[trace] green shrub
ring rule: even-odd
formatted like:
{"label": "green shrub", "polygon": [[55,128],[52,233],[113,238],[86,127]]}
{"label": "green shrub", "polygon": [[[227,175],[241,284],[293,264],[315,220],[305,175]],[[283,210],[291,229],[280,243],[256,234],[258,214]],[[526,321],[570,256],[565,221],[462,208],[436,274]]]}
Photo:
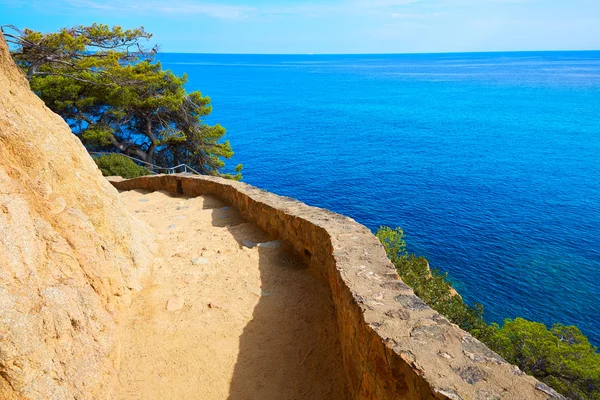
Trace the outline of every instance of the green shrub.
{"label": "green shrub", "polygon": [[549,385],[567,397],[578,400],[600,400],[600,355],[577,327],[556,324],[549,330],[543,324],[518,318],[514,320],[506,319],[503,326],[496,324],[487,324],[484,319],[484,309],[480,303],[472,307],[464,303],[462,298],[454,292],[446,274],[436,270],[431,271],[425,258],[407,253],[403,230],[399,228],[380,227],[377,235],[404,282],[413,288],[416,294],[431,307],[465,330],[472,334],[510,362]]}
{"label": "green shrub", "polygon": [[510,362],[517,365],[523,370],[543,381],[559,392],[571,399],[600,399],[600,355],[595,347],[590,344],[588,340],[577,327],[558,324],[553,325],[549,331],[544,324],[525,320],[520,317],[513,320],[507,319],[504,324],[490,340],[487,344]]}
{"label": "green shrub", "polygon": [[124,178],[129,179],[151,174],[149,170],[136,164],[134,161],[124,156],[116,154],[106,154],[94,158],[94,160],[104,176],[120,176]]}

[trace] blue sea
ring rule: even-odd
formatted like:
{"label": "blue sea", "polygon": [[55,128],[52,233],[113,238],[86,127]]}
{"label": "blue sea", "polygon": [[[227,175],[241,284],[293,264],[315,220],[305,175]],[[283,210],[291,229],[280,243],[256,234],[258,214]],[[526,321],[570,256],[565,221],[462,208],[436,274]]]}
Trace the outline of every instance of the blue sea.
{"label": "blue sea", "polygon": [[188,90],[199,90],[212,98],[213,112],[207,122],[223,124],[236,154],[230,164],[244,163],[244,182],[344,214],[375,230],[382,225],[404,228],[409,250],[428,259],[433,267],[449,273],[456,288],[469,303],[480,302],[485,306],[487,321],[501,322],[506,318],[522,317],[546,323],[575,324],[598,346],[600,339],[600,52],[538,52],[422,55],[233,55],[161,54],[164,67],[189,76]]}

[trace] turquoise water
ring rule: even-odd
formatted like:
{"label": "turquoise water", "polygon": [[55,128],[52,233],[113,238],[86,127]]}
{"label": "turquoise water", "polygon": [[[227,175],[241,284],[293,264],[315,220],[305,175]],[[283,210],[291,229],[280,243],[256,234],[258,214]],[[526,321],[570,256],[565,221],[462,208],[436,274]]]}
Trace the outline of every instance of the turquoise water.
{"label": "turquoise water", "polygon": [[209,122],[225,125],[236,154],[232,164],[243,163],[245,182],[350,216],[374,230],[382,224],[404,228],[411,251],[429,258],[431,265],[449,273],[459,291],[468,302],[477,301],[485,305],[487,320],[497,321],[518,316],[547,323],[577,324],[596,344],[600,344],[600,73],[600,52],[558,52],[554,53],[524,53],[357,56],[281,56],[162,54],[160,58],[166,68],[189,75],[188,90],[201,90],[213,99],[214,110]]}

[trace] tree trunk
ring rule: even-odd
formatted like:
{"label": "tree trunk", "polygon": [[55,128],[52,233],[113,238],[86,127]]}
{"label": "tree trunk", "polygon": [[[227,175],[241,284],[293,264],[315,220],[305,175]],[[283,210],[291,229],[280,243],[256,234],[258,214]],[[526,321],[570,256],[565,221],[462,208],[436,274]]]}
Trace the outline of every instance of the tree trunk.
{"label": "tree trunk", "polygon": [[157,141],[152,131],[152,122],[150,117],[146,117],[146,134],[151,141],[151,143],[147,152],[147,156],[146,161],[153,164],[154,162],[154,153],[157,146]]}
{"label": "tree trunk", "polygon": [[118,150],[127,155],[135,157],[143,161],[151,163],[151,161],[148,161],[148,156],[147,152],[137,148],[132,148],[122,143],[117,141],[115,137],[111,135],[110,139],[112,143]]}
{"label": "tree trunk", "polygon": [[155,143],[152,143],[149,148],[147,152],[147,157],[146,161],[150,163],[154,164],[154,154],[156,147],[157,147]]}

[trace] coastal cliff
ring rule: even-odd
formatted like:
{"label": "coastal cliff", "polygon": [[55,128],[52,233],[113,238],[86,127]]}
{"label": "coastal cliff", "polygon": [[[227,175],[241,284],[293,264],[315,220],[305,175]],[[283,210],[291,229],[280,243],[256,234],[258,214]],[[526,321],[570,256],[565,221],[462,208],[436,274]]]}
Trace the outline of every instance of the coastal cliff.
{"label": "coastal cliff", "polygon": [[[282,364],[298,375],[314,360],[316,374],[326,370],[322,361],[333,360],[339,391],[352,399],[435,399],[439,400],[562,399],[555,391],[516,368],[423,303],[399,277],[377,238],[366,228],[351,219],[240,183],[214,177],[160,176],[112,182],[119,190],[153,192],[172,201],[174,209],[183,213],[191,206],[178,203],[206,195],[223,203],[211,210],[202,202],[199,208],[213,240],[230,240],[233,248],[229,253],[204,249],[201,258],[184,252],[205,245],[198,242],[168,254],[156,265],[154,236],[127,212],[117,192],[104,178],[67,124],[30,91],[27,81],[11,59],[6,45],[0,36],[0,399],[114,399],[120,359],[140,367],[147,363],[135,346],[126,346],[129,357],[121,357],[118,332],[141,325],[135,317],[143,314],[149,332],[157,333],[154,316],[171,335],[189,328],[188,319],[172,317],[195,311],[199,329],[209,329],[200,316],[214,311],[212,318],[241,319],[222,303],[204,299],[189,300],[206,282],[206,265],[233,257],[257,258],[256,287],[251,289],[257,303],[248,310],[249,322],[243,327],[238,348],[226,347],[234,364],[232,382],[226,381],[223,392],[247,395],[247,382],[256,383],[255,375],[273,386],[273,378],[262,365],[255,371],[257,359],[265,363],[265,352],[277,357],[267,367],[279,371]],[[318,288],[329,302],[322,312],[331,319],[314,318],[316,307],[305,306],[307,325],[317,333],[311,335],[303,326],[293,330],[289,344],[296,354],[265,340],[265,332],[281,336],[280,327],[288,328],[301,319],[287,309],[275,314],[269,307],[281,300],[260,284],[273,281],[273,272],[266,267],[268,247],[257,247],[254,253],[245,253],[242,233],[227,222],[229,207],[235,208],[242,229],[251,230],[243,221],[251,222],[258,233],[290,247],[295,256],[274,258],[280,265],[296,267],[289,273],[306,272],[307,289]],[[195,366],[216,352],[183,362],[192,345],[197,350],[203,344],[187,336],[171,351],[160,334],[143,349],[150,355],[156,348],[164,352],[144,378],[155,382],[172,396],[175,385],[162,385],[161,367],[190,385],[195,397],[206,398],[205,385],[214,383]],[[128,325],[119,321],[150,269],[176,280],[167,293],[146,291],[150,311],[138,304]],[[328,338],[322,358],[308,342],[306,351],[298,351],[296,338]],[[179,245],[177,225],[161,214],[159,227]],[[238,267],[248,270],[248,260],[232,263],[231,281],[239,277]],[[308,290],[302,287],[292,305],[304,306]],[[314,379],[301,379],[307,393],[314,393]],[[129,343],[146,343],[145,330],[139,336],[131,335]],[[273,316],[284,315],[292,320],[273,325]],[[161,297],[187,289],[190,297]],[[173,265],[185,265],[187,273],[173,273]],[[190,215],[172,215],[173,221],[186,221]],[[220,344],[217,331],[205,341]],[[191,229],[185,236],[195,241],[196,224]],[[272,389],[272,395],[258,398],[275,399],[283,397]],[[224,302],[240,296],[235,290]],[[166,286],[166,277],[154,287]],[[264,309],[264,320],[255,317]],[[217,346],[219,357],[227,352]],[[282,386],[291,382],[284,376]],[[292,278],[279,281],[297,283]],[[142,211],[136,203],[133,212]],[[179,360],[180,368],[171,367]]]}
{"label": "coastal cliff", "polygon": [[82,399],[111,397],[111,381],[118,362],[119,347],[113,336],[119,310],[130,302],[131,291],[140,288],[140,280],[146,273],[151,256],[152,238],[149,232],[126,212],[115,189],[107,183],[82,145],[62,118],[51,112],[29,88],[28,82],[13,62],[4,39],[0,36],[0,399]]}

